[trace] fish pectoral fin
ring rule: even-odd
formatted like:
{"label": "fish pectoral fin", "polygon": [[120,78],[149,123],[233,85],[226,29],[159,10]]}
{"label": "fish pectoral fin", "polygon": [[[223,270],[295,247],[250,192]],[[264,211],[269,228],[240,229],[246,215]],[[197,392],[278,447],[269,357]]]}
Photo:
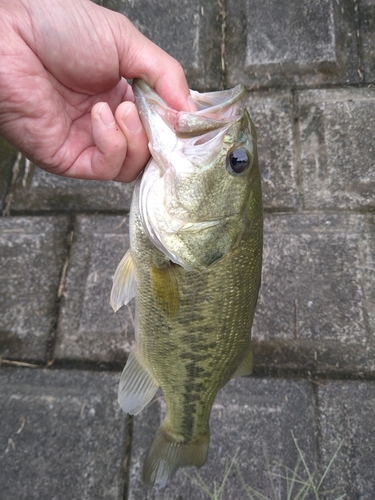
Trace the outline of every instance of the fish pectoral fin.
{"label": "fish pectoral fin", "polygon": [[232,376],[232,378],[236,378],[242,376],[248,375],[252,373],[253,365],[253,360],[252,347],[251,343],[249,347],[246,352],[246,353],[241,362]]}
{"label": "fish pectoral fin", "polygon": [[179,296],[177,274],[177,265],[171,263],[170,265],[161,267],[151,266],[151,277],[152,293],[155,301],[167,317],[172,318],[177,316],[179,309]]}
{"label": "fish pectoral fin", "polygon": [[135,273],[136,268],[130,248],[120,262],[115,272],[110,299],[110,304],[115,312],[123,305],[128,303],[135,295],[136,284]]}
{"label": "fish pectoral fin", "polygon": [[177,469],[184,466],[194,466],[199,467],[203,466],[207,458],[210,437],[209,432],[191,441],[185,442],[181,442],[174,440],[172,435],[166,430],[166,420],[161,425],[148,451],[143,468],[143,479],[146,484],[152,485],[163,488],[173,476]]}
{"label": "fish pectoral fin", "polygon": [[118,400],[121,407],[126,413],[136,415],[149,403],[155,394],[159,386],[145,368],[141,364],[138,359],[138,352],[135,348],[130,354],[127,362],[121,376],[118,391]]}

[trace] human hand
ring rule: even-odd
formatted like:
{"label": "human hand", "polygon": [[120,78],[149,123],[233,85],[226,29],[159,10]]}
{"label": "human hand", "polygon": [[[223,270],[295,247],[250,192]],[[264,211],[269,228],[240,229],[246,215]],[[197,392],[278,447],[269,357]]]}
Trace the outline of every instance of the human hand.
{"label": "human hand", "polygon": [[133,181],[149,159],[148,141],[137,112],[131,87],[124,78],[143,78],[172,107],[178,110],[194,110],[182,68],[178,62],[141,34],[125,16],[98,6],[88,0],[0,0],[0,133],[35,164],[54,174],[85,179],[112,180],[127,182]]}

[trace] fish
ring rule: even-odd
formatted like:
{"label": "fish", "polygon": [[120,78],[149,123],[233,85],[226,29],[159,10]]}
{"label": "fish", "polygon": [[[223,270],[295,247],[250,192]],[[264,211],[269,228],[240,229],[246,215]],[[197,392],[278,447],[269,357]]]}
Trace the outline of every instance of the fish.
{"label": "fish", "polygon": [[178,468],[185,466],[203,466],[207,458],[210,438],[209,417],[217,392],[232,378],[250,374],[252,370],[251,330],[261,279],[263,235],[263,216],[261,182],[257,151],[256,130],[245,104],[246,92],[242,84],[228,90],[203,93],[191,90],[191,96],[197,108],[194,112],[178,112],[169,107],[144,80],[134,79],[132,85],[136,105],[148,137],[151,159],[135,184],[130,213],[130,246],[115,271],[110,302],[115,312],[135,296],[135,347],[130,353],[120,379],[118,396],[119,404],[126,413],[137,415],[151,400],[160,387],[166,401],[167,413],[148,450],[143,467],[143,479],[146,484],[162,488],[169,482]]}

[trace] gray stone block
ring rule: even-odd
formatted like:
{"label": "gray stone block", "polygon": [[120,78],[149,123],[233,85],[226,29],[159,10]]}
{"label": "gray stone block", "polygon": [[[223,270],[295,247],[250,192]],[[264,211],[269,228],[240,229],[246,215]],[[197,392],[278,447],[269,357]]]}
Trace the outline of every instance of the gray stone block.
{"label": "gray stone block", "polygon": [[[375,457],[374,415],[375,409],[375,382],[367,382],[349,381],[327,382],[318,388],[319,419],[320,427],[319,439],[320,443],[320,463],[323,470],[334,455],[331,472],[326,485],[327,490],[338,488],[346,494],[345,498],[349,500],[372,500],[375,496],[375,479],[374,475]],[[327,495],[321,498],[325,500],[332,500],[333,496]]]}
{"label": "gray stone block", "polygon": [[27,167],[22,166],[15,188],[12,206],[12,211],[61,211],[65,212],[80,211],[110,211],[114,210],[129,211],[133,185],[109,181],[88,181],[57,176],[47,172],[29,163]]}
{"label": "gray stone block", "polygon": [[47,342],[55,326],[57,317],[57,293],[61,274],[66,254],[66,240],[68,228],[68,219],[64,217],[5,217],[0,219],[0,357],[7,358],[17,358],[35,360],[45,360]]}
{"label": "gray stone block", "polygon": [[363,209],[375,207],[375,148],[373,132],[375,128],[375,89],[313,90],[299,93],[299,115],[301,176],[304,207],[309,210],[314,209]]}
{"label": "gray stone block", "polygon": [[[268,498],[274,498],[269,476],[273,477],[277,498],[287,498],[285,481],[278,476],[285,475],[285,467],[295,468],[298,458],[298,452],[293,441],[292,433],[296,438],[311,471],[313,471],[314,451],[313,396],[311,388],[306,381],[265,379],[258,379],[249,377],[230,381],[218,394],[212,410],[210,423],[211,441],[207,463],[198,471],[192,467],[179,470],[170,484],[163,490],[150,489],[141,483],[142,464],[149,445],[165,413],[164,400],[159,398],[134,418],[130,476],[129,500],[180,500],[191,499],[202,500],[209,497],[197,483],[197,473],[206,482],[213,495],[215,482],[217,487],[222,483],[225,473],[225,468],[235,459],[237,466],[233,466],[228,477],[223,498],[227,500],[236,500],[247,497],[241,483],[238,468],[246,484],[256,489]],[[301,467],[298,472],[306,479]],[[267,473],[267,461],[270,465]]]}
{"label": "gray stone block", "polygon": [[265,370],[279,368],[323,371],[364,372],[375,373],[374,353],[375,345],[373,334],[375,330],[373,293],[374,259],[375,254],[373,218],[359,215],[274,215],[265,219],[264,263],[261,289],[253,328],[255,369]]}
{"label": "gray stone block", "polygon": [[297,187],[296,180],[297,176],[294,158],[293,133],[293,101],[291,92],[249,92],[247,100],[247,105],[253,120],[257,127],[258,145],[258,154],[262,177],[263,201],[265,209],[278,210],[297,209]]}
{"label": "gray stone block", "polygon": [[133,340],[133,305],[124,306],[115,314],[110,306],[109,302],[113,276],[119,262],[129,246],[128,228],[128,218],[120,216],[78,216],[76,224],[73,244],[71,250],[59,319],[55,355],[56,359],[83,360],[124,363],[131,344]]}
{"label": "gray stone block", "polygon": [[364,236],[363,257],[363,267],[366,278],[364,285],[363,292],[368,304],[366,320],[368,321],[369,327],[369,331],[373,333],[375,332],[375,262],[375,214],[371,214],[367,218],[366,232]]}
{"label": "gray stone block", "polygon": [[190,87],[197,90],[218,89],[221,83],[221,25],[219,13],[219,6],[217,2],[202,2],[198,0],[166,0],[162,2],[155,0],[145,0],[141,2],[135,2],[131,0],[101,0],[100,5],[120,12],[127,16],[140,31],[181,63],[185,71]]}
{"label": "gray stone block", "polygon": [[362,61],[363,66],[360,71],[364,71],[364,79],[366,83],[375,83],[375,0],[359,0],[359,10],[360,32],[360,41]]}
{"label": "gray stone block", "polygon": [[0,479],[2,500],[100,500],[122,500],[124,487],[123,461],[125,450],[126,432],[125,419],[118,405],[116,395],[119,376],[110,374],[54,370],[4,369],[0,373]]}
{"label": "gray stone block", "polygon": [[0,137],[0,212],[4,211],[5,198],[10,189],[12,177],[12,169],[13,165],[16,160],[17,156],[17,150],[10,145],[6,140]]}
{"label": "gray stone block", "polygon": [[291,1],[269,0],[261,2],[254,0],[229,0],[227,4],[226,65],[228,86],[241,82],[249,88],[292,85],[320,85],[326,83],[349,83],[359,82],[354,3],[348,0],[331,1],[327,0],[295,0]]}

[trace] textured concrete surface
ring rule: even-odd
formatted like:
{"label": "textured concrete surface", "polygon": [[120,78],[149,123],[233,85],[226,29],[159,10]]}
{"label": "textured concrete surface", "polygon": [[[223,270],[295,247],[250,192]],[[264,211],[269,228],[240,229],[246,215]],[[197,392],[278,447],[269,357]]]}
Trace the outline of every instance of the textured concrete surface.
{"label": "textured concrete surface", "polygon": [[181,61],[191,87],[205,92],[243,82],[248,90],[247,103],[258,132],[259,157],[264,190],[265,230],[263,279],[254,325],[254,375],[230,382],[217,396],[211,416],[211,446],[207,463],[198,473],[194,468],[179,472],[165,491],[151,490],[142,485],[140,475],[145,454],[166,410],[161,394],[139,415],[130,420],[119,411],[116,392],[119,375],[134,341],[134,305],[113,313],[109,304],[112,276],[128,245],[128,214],[133,186],[53,177],[34,166],[0,139],[0,334],[0,499],[77,499],[160,500],[209,499],[226,478],[221,499],[244,500],[255,489],[271,500],[297,500],[297,486],[289,496],[286,477],[296,466],[303,482],[308,480],[300,454],[317,484],[330,465],[319,493],[321,499],[373,500],[375,493],[375,448],[373,419],[375,400],[375,98],[375,0],[265,0],[176,1],[97,0],[100,4],[128,15],[139,29]]}
{"label": "textured concrete surface", "polygon": [[365,382],[342,381],[338,382],[328,382],[318,388],[318,397],[320,413],[319,417],[320,421],[321,465],[326,466],[341,444],[340,450],[332,465],[332,473],[326,484],[328,489],[339,486],[341,491],[347,495],[345,498],[359,498],[369,500],[375,498],[374,466],[375,446],[374,425],[375,395],[375,386],[373,382]]}
{"label": "textured concrete surface", "polygon": [[352,89],[309,91],[298,93],[299,107],[300,156],[303,205],[307,210],[336,209],[354,209],[375,208],[375,148],[373,131],[375,127],[375,88]]}
{"label": "textured concrete surface", "polygon": [[20,166],[20,171],[13,189],[12,211],[26,211],[66,212],[125,211],[129,211],[133,185],[114,182],[88,181],[51,175],[30,163],[22,162]]}
{"label": "textured concrete surface", "polygon": [[357,83],[361,80],[358,72],[359,58],[356,40],[356,32],[357,16],[355,3],[349,0],[294,0],[290,1],[268,0],[261,2],[254,0],[227,0],[227,63],[228,83],[234,84],[242,80],[249,88],[294,85],[320,85],[324,83]]}
{"label": "textured concrete surface", "polygon": [[307,369],[323,373],[333,371],[348,373],[364,373],[373,374],[375,369],[374,276],[374,217],[357,214],[338,214],[273,214],[266,217],[265,224],[264,261],[262,283],[253,330],[256,351],[260,354],[255,356],[255,368],[261,367],[265,370],[272,368]]}
{"label": "textured concrete surface", "polygon": [[64,288],[59,320],[55,355],[56,359],[68,360],[82,360],[106,362],[120,362],[125,365],[126,357],[134,340],[134,301],[114,314],[109,302],[113,276],[117,266],[129,246],[129,228],[127,216],[82,216],[77,217]]}
{"label": "textured concrete surface", "polygon": [[12,167],[17,158],[17,151],[8,144],[5,140],[0,137],[0,209],[2,213],[6,205],[5,204],[6,200],[5,200],[12,178]]}
{"label": "textured concrete surface", "polygon": [[0,219],[0,340],[0,355],[6,358],[40,360],[45,359],[48,346],[56,326],[58,289],[66,252],[66,239],[68,227],[68,220],[64,217],[5,217]]}
{"label": "textured concrete surface", "polygon": [[297,174],[295,155],[293,144],[294,124],[294,102],[292,93],[288,91],[259,92],[249,93],[247,103],[252,119],[257,127],[259,160],[262,176],[263,201],[265,209],[279,210],[296,210],[298,205]]}
{"label": "textured concrete surface", "polygon": [[67,371],[54,371],[23,369],[3,369],[0,374],[0,419],[2,423],[0,437],[0,479],[2,500],[51,498],[56,499],[67,498],[77,500],[122,499],[124,487],[123,458],[126,447],[126,427],[124,418],[115,400],[118,377],[111,374]]}
{"label": "textured concrete surface", "polygon": [[359,28],[360,26],[359,35],[360,45],[362,53],[362,65],[359,72],[364,76],[364,80],[367,84],[375,81],[375,55],[374,51],[375,41],[375,0],[359,0]]}

